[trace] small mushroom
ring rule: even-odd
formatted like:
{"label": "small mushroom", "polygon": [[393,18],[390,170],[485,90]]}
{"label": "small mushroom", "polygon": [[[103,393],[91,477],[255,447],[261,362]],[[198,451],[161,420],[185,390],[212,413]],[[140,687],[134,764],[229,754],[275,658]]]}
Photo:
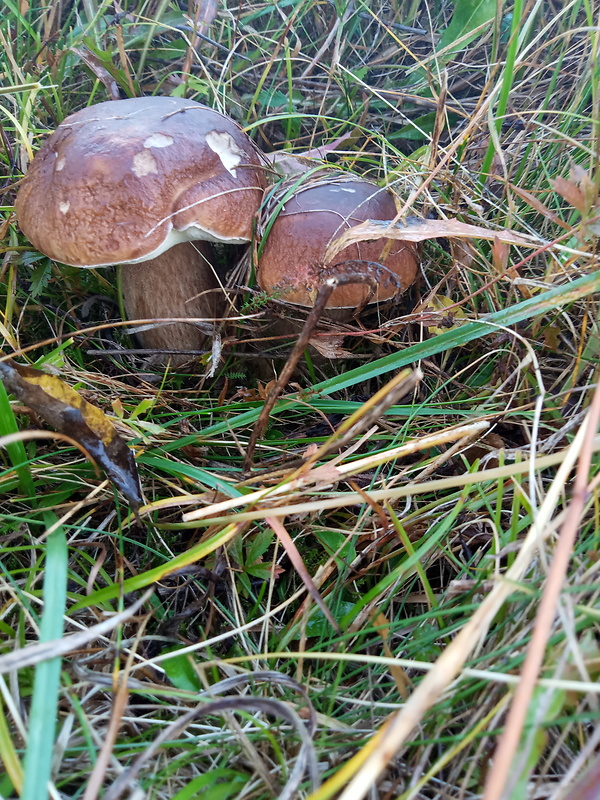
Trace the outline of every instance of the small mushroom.
{"label": "small mushroom", "polygon": [[[140,319],[183,317],[213,318],[218,310],[219,282],[214,270],[211,243],[243,244],[251,240],[253,221],[263,196],[264,178],[261,159],[252,142],[233,120],[196,102],[172,97],[148,97],[99,103],[67,117],[42,146],[30,166],[15,201],[19,227],[39,251],[59,262],[80,267],[99,267],[118,264],[127,265],[123,269],[123,293],[128,317]],[[183,323],[143,331],[139,337],[144,347],[181,350],[197,349],[204,344],[207,328]]]}
{"label": "small mushroom", "polygon": [[415,279],[419,263],[417,248],[411,243],[386,239],[357,243],[344,248],[336,258],[335,264],[324,264],[324,255],[328,245],[347,229],[368,220],[392,220],[396,215],[396,205],[390,193],[374,184],[358,177],[328,171],[309,178],[294,189],[295,178],[285,180],[269,198],[261,215],[259,230],[263,235],[258,258],[257,281],[261,289],[289,303],[304,306],[312,306],[319,288],[325,280],[332,276],[350,272],[365,275],[366,282],[343,285],[334,290],[327,305],[329,309],[356,309],[368,302],[381,302],[391,299],[411,285]]}

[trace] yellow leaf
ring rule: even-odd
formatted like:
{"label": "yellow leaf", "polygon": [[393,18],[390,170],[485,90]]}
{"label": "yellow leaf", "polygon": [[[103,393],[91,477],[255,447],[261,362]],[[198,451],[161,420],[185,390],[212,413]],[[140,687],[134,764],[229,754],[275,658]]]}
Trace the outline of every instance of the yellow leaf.
{"label": "yellow leaf", "polygon": [[72,438],[104,469],[111,480],[123,493],[132,507],[137,510],[143,501],[139,479],[133,453],[120,437],[112,424],[102,411],[86,401],[71,387],[55,376],[30,367],[21,365],[9,359],[0,362],[0,375],[7,389],[21,402],[30,408],[56,430]]}
{"label": "yellow leaf", "polygon": [[[436,295],[428,299],[422,311],[425,317],[424,326],[432,335],[439,335],[451,329],[459,327],[467,318],[462,309],[456,305],[455,301],[448,297]],[[444,311],[452,306],[450,310]]]}

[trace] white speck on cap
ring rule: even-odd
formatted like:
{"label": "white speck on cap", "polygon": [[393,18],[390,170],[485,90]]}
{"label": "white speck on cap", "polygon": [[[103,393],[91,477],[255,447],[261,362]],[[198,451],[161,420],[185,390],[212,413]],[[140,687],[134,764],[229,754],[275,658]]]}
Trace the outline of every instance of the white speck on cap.
{"label": "white speck on cap", "polygon": [[155,147],[156,148],[163,148],[172,145],[174,141],[172,137],[161,133],[154,133],[147,137],[143,143],[145,148]]}
{"label": "white speck on cap", "polygon": [[149,150],[145,149],[136,154],[133,159],[133,164],[132,171],[136,177],[141,178],[149,174],[156,173],[158,172],[155,158]]}
{"label": "white speck on cap", "polygon": [[205,137],[207,143],[211,150],[217,154],[224,166],[233,177],[237,177],[235,168],[241,163],[244,153],[237,145],[234,139],[229,133],[214,131],[210,131]]}
{"label": "white speck on cap", "polygon": [[59,206],[59,210],[60,210],[62,214],[66,214],[69,211],[70,207],[70,202],[68,201],[63,201],[65,202],[60,202]]}
{"label": "white speck on cap", "polygon": [[56,153],[57,159],[56,163],[55,164],[55,171],[57,172],[62,171],[65,165],[66,161],[64,157],[62,157],[58,158],[58,153]]}

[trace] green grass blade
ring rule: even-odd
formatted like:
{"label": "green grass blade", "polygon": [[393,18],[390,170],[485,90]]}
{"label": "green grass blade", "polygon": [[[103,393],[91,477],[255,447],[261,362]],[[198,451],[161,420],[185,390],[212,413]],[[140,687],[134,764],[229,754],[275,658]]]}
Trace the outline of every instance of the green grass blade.
{"label": "green grass blade", "polygon": [[99,590],[79,600],[72,606],[71,610],[75,611],[85,607],[99,604],[124,594],[144,588],[177,570],[194,563],[205,557],[219,547],[225,544],[238,533],[239,527],[235,524],[230,524],[216,534],[205,541],[198,544],[167,562],[157,567],[134,576],[121,583],[117,583]]}
{"label": "green grass blade", "polygon": [[[496,114],[495,124],[496,132],[499,133],[504,119],[514,78],[514,70],[519,44],[519,32],[523,22],[523,0],[515,0],[513,14],[510,43],[508,49]],[[496,149],[495,137],[492,136],[482,164],[479,181],[482,186],[486,181],[490,170]]]}
{"label": "green grass blade", "polygon": [[439,544],[451,528],[464,506],[470,490],[469,486],[464,492],[451,511],[445,518],[441,519],[435,530],[429,531],[423,543],[406,556],[399,565],[360,598],[340,622],[342,628],[346,628],[363,608],[384,592],[387,588],[408,575],[417,573],[421,563]]}
{"label": "green grass blade", "polygon": [[[47,800],[55,736],[60,684],[61,658],[56,658],[39,664],[36,668],[29,722],[29,735],[25,758],[25,769],[23,789],[21,800]],[[44,642],[60,638],[63,634],[63,622],[66,606],[66,595],[68,552],[65,531],[58,527],[48,537],[46,545],[46,560],[43,592],[44,604],[40,629],[40,641]],[[51,525],[57,520],[53,514],[47,513],[45,519],[47,526]]]}
{"label": "green grass blade", "polygon": [[317,384],[311,390],[321,394],[329,394],[413,363],[419,360],[467,343],[498,331],[498,326],[507,327],[543,314],[578,300],[600,290],[600,271],[596,271],[579,279],[526,300],[511,307],[483,316],[480,321],[471,322],[368,364]]}
{"label": "green grass blade", "polygon": [[[6,445],[6,451],[18,477],[21,490],[24,496],[33,499],[35,495],[35,488],[32,475],[28,465],[28,459],[24,445],[22,441],[17,441]],[[18,433],[19,429],[3,383],[0,380],[0,437]]]}
{"label": "green grass blade", "polygon": [[12,784],[19,793],[21,792],[23,779],[23,768],[15,747],[4,711],[4,708],[0,697],[0,758],[6,770],[6,772]]}
{"label": "green grass blade", "polygon": [[[35,672],[33,694],[30,712],[29,736],[25,758],[22,798],[26,800],[46,800],[48,793],[47,785],[50,778],[59,694],[61,659],[54,659],[37,665]],[[46,544],[46,560],[43,592],[44,604],[40,629],[40,641],[48,641],[62,637],[66,598],[68,551],[65,532],[62,528],[56,528],[48,537]],[[35,487],[23,441],[16,441],[6,446],[9,457],[17,473],[22,493],[36,506]],[[10,435],[19,431],[4,385],[0,381],[0,435]],[[52,512],[44,512],[44,520],[47,527],[54,525],[58,519]]]}

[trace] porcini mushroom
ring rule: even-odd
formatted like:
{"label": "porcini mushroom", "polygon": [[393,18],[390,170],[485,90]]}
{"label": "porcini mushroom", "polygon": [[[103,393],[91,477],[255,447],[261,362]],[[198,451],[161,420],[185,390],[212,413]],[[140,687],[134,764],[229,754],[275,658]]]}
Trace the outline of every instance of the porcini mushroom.
{"label": "porcini mushroom", "polygon": [[[367,283],[353,283],[338,287],[333,292],[327,305],[331,309],[356,309],[368,301],[379,302],[391,299],[412,284],[416,276],[419,261],[417,248],[409,242],[384,239],[353,244],[343,249],[332,264],[323,263],[327,246],[347,229],[367,220],[393,220],[397,213],[393,198],[387,190],[359,177],[327,171],[310,177],[291,191],[298,178],[284,181],[265,204],[258,227],[264,234],[257,265],[257,281],[261,289],[289,303],[304,306],[312,306],[319,288],[325,279],[348,270],[376,280],[374,294]],[[273,222],[272,213],[279,207],[279,211]]]}
{"label": "porcini mushroom", "polygon": [[[264,185],[260,156],[251,141],[232,119],[196,102],[173,97],[148,97],[99,103],[67,117],[42,146],[30,166],[16,199],[17,218],[21,229],[39,251],[59,262],[84,268],[123,264],[123,294],[129,318],[213,317],[219,305],[216,301],[218,282],[211,264],[211,247],[203,242],[246,243],[251,239],[254,215],[260,206]],[[145,347],[185,350],[201,347],[206,334],[193,324],[178,324],[144,331],[139,338]]]}

